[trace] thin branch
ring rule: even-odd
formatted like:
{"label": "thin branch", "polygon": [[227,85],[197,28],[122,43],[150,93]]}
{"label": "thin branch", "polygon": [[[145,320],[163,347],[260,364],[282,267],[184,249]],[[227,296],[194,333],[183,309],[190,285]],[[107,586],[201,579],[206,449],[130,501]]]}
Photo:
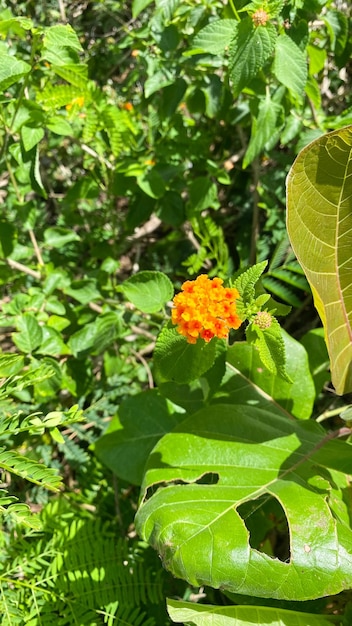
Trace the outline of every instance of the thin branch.
{"label": "thin branch", "polygon": [[8,258],[6,259],[1,259],[1,260],[6,262],[11,268],[16,270],[21,271],[26,274],[31,276],[36,279],[39,280],[41,279],[41,273],[38,271],[32,269],[18,262]]}
{"label": "thin branch", "polygon": [[34,248],[37,259],[40,266],[44,266],[44,264],[40,249],[39,248],[34,232],[31,228],[29,231],[29,233],[32,244]]}
{"label": "thin branch", "polygon": [[154,382],[151,370],[148,363],[140,353],[134,350],[132,350],[132,354],[143,364],[147,373],[148,380],[148,384],[150,389],[153,389],[154,385]]}

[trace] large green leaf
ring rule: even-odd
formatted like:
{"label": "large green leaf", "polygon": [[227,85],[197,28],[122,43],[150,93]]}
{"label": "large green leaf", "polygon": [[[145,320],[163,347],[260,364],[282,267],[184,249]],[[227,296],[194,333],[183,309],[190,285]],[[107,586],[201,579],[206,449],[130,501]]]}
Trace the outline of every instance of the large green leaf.
{"label": "large green leaf", "polygon": [[328,626],[334,623],[339,623],[341,619],[337,616],[328,616],[316,615],[288,610],[269,607],[243,606],[217,606],[201,605],[189,602],[174,601],[170,599],[167,604],[170,617],[174,622],[181,623],[185,622],[197,626],[253,626],[257,624],[276,626]]}
{"label": "large green leaf", "polygon": [[128,398],[120,405],[119,414],[115,416],[103,436],[98,439],[94,445],[95,452],[99,459],[119,477],[134,484],[141,485],[144,467],[150,452],[161,437],[172,429],[180,420],[180,416],[166,399],[161,396],[157,390],[153,389]]}
{"label": "large green leaf", "polygon": [[287,227],[292,246],[312,288],[315,304],[324,326],[331,365],[332,381],[338,394],[342,394],[352,391],[352,252],[351,243],[352,221],[352,125],[318,138],[301,151],[291,169],[287,180]]}
{"label": "large green leaf", "polygon": [[[208,585],[241,594],[300,601],[337,593],[352,586],[352,535],[349,519],[349,504],[343,499],[349,484],[345,473],[352,470],[351,446],[341,440],[333,440],[316,422],[290,420],[286,413],[245,384],[242,379],[242,394],[239,386],[232,398],[236,404],[219,404],[205,408],[189,417],[158,442],[148,460],[142,494],[142,503],[136,518],[137,531],[158,551],[164,564],[174,575],[185,579],[194,586]],[[275,511],[280,504],[288,524],[289,558],[274,558],[252,546],[253,515],[259,525],[272,518],[271,510]]]}

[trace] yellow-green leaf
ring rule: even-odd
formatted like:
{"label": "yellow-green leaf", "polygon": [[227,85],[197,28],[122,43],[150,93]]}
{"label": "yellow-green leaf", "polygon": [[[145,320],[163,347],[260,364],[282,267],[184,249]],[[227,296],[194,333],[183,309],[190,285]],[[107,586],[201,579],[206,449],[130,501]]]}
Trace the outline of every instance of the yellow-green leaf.
{"label": "yellow-green leaf", "polygon": [[287,184],[287,227],[292,246],[312,288],[314,302],[323,323],[330,360],[332,381],[337,393],[342,394],[352,391],[352,138],[352,125],[318,138],[300,152],[289,173]]}

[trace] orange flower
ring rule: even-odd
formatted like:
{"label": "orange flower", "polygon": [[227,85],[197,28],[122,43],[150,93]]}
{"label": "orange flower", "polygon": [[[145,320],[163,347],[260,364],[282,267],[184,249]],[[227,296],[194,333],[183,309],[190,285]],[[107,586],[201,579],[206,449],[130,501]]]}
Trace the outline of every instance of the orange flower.
{"label": "orange flower", "polygon": [[199,337],[208,342],[215,336],[221,339],[226,339],[231,328],[237,329],[241,325],[241,321],[236,312],[236,299],[240,296],[236,288],[226,288],[222,286],[223,280],[219,278],[209,279],[207,275],[200,275],[196,280],[183,283],[181,292],[174,297],[173,302],[176,307],[172,309],[171,318],[173,323],[177,325],[177,331],[187,339],[188,343],[195,344]]}

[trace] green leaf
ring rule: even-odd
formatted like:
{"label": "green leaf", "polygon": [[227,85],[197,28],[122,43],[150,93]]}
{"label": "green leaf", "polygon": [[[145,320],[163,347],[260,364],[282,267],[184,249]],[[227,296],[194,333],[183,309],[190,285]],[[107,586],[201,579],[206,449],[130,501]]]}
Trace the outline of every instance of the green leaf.
{"label": "green leaf", "polygon": [[317,139],[301,151],[289,173],[287,181],[287,227],[292,246],[312,288],[314,302],[323,323],[331,365],[332,381],[338,394],[342,394],[352,391],[352,305],[351,258],[350,235],[352,228],[352,126],[335,131]]}
{"label": "green leaf", "polygon": [[276,76],[279,81],[301,98],[306,84],[308,74],[307,61],[306,56],[288,35],[282,34],[277,38],[276,42],[274,64],[273,68]]}
{"label": "green leaf", "polygon": [[190,217],[197,213],[210,208],[218,209],[220,205],[218,198],[218,190],[217,185],[208,178],[204,177],[198,177],[190,183],[188,191],[189,199],[187,206],[188,213]]}
{"label": "green leaf", "polygon": [[154,360],[157,378],[162,382],[172,381],[179,383],[185,383],[193,381],[204,373],[213,365],[216,354],[216,340],[214,337],[208,344],[200,338],[195,345],[188,343],[185,337],[181,336],[174,327],[164,327],[158,337],[155,348],[154,355]]}
{"label": "green leaf", "polygon": [[25,313],[16,320],[16,327],[19,332],[13,333],[12,338],[16,346],[23,352],[27,354],[32,352],[39,347],[42,341],[42,328],[32,313]]}
{"label": "green leaf", "polygon": [[6,35],[9,31],[13,31],[16,34],[21,37],[24,35],[26,30],[31,30],[33,27],[33,23],[31,19],[24,17],[12,17],[9,19],[0,19],[0,33]]}
{"label": "green leaf", "polygon": [[145,81],[144,88],[144,93],[146,98],[148,98],[157,91],[174,83],[174,77],[169,73],[165,71],[159,70],[151,76]]}
{"label": "green leaf", "polygon": [[260,101],[259,105],[258,116],[256,117],[252,116],[252,127],[250,140],[243,161],[243,167],[244,169],[261,153],[265,146],[270,140],[277,129],[277,121],[280,114],[283,110],[281,106],[270,99],[270,95],[268,93],[265,98]]}
{"label": "green leaf", "polygon": [[228,351],[227,361],[251,381],[263,390],[283,408],[296,417],[302,419],[310,419],[315,398],[315,389],[309,366],[307,353],[303,346],[282,329],[281,332],[285,350],[285,366],[290,382],[264,368],[257,349],[252,345],[240,342],[235,343]]}
{"label": "green leaf", "polygon": [[137,183],[144,193],[149,196],[156,199],[162,197],[166,190],[165,183],[163,179],[158,172],[154,168],[152,170],[145,172],[140,176],[137,177]]}
{"label": "green leaf", "polygon": [[27,126],[21,126],[21,138],[23,143],[24,149],[27,152],[31,150],[35,146],[43,139],[45,133],[43,128],[39,127],[35,128]]}
{"label": "green leaf", "polygon": [[239,94],[243,88],[247,86],[250,82],[257,74],[259,70],[270,56],[274,49],[277,36],[276,30],[273,24],[269,23],[264,26],[259,26],[255,28],[250,17],[244,19],[239,23],[236,36],[231,44],[230,51],[230,62],[229,67],[230,75],[235,95]]}
{"label": "green leaf", "polygon": [[17,233],[15,227],[8,220],[4,219],[0,219],[0,256],[5,258],[11,255],[13,251],[14,247],[17,237]]}
{"label": "green leaf", "polygon": [[58,135],[69,136],[73,136],[73,130],[70,124],[66,119],[59,115],[49,118],[47,124],[47,128],[52,132]]}
{"label": "green leaf", "polygon": [[92,279],[83,279],[81,280],[73,281],[70,286],[64,286],[64,293],[72,297],[76,300],[83,304],[87,304],[92,301],[99,299],[101,295],[97,288],[96,284],[96,280]]}
{"label": "green leaf", "polygon": [[[136,531],[156,549],[164,565],[174,576],[183,578],[196,587],[205,585],[251,596],[301,601],[338,593],[352,586],[352,534],[349,521],[349,506],[342,495],[348,484],[346,473],[352,472],[351,446],[342,440],[333,439],[315,422],[290,420],[264,398],[261,402],[256,393],[245,396],[237,392],[234,405],[220,404],[208,407],[192,415],[159,441],[149,458],[142,490],[142,503],[136,517]],[[257,516],[258,525],[271,520],[271,510],[280,504],[287,524],[288,559],[271,556],[260,550],[260,546],[252,547],[248,528],[252,523],[252,514]],[[244,513],[244,504],[252,512],[249,518]]]}
{"label": "green leaf", "polygon": [[189,55],[192,54],[207,53],[219,55],[223,54],[225,50],[230,44],[232,40],[236,35],[238,26],[237,20],[231,19],[220,19],[212,22],[203,28],[195,37],[192,43],[192,49],[185,54]]}
{"label": "green leaf", "polygon": [[30,178],[33,190],[40,194],[42,197],[46,198],[47,194],[42,182],[40,171],[39,151],[37,143],[31,150],[26,153],[25,157],[30,163]]}
{"label": "green leaf", "polygon": [[325,384],[327,384],[330,379],[329,366],[329,358],[324,336],[324,330],[321,328],[316,328],[307,332],[300,340],[300,342],[304,347],[308,355],[310,369],[316,390],[316,397],[321,392]]}
{"label": "green leaf", "polygon": [[161,396],[158,390],[150,390],[128,398],[120,404],[119,413],[113,419],[104,435],[94,443],[94,451],[98,458],[118,476],[130,483],[138,485],[142,483],[144,468],[148,457],[155,445],[162,436],[173,429],[184,416],[174,411],[166,399]]}
{"label": "green leaf", "polygon": [[0,376],[6,378],[16,374],[22,370],[24,365],[24,359],[22,355],[17,354],[13,354],[1,353],[0,356]]}
{"label": "green leaf", "polygon": [[80,241],[80,237],[75,231],[71,230],[61,227],[50,227],[45,230],[44,235],[44,239],[46,244],[51,247],[56,248],[62,248],[66,244],[73,241]]}
{"label": "green leaf", "polygon": [[45,30],[43,41],[44,47],[50,49],[55,49],[59,47],[66,47],[71,48],[78,51],[83,51],[83,49],[77,35],[73,29],[69,24],[64,25],[58,25],[47,28]]}
{"label": "green leaf", "polygon": [[61,355],[70,354],[70,351],[63,341],[61,336],[59,332],[55,329],[45,325],[42,329],[42,340],[40,345],[38,348],[38,353],[48,355],[57,356]]}
{"label": "green leaf", "polygon": [[255,285],[264,271],[267,265],[267,260],[259,263],[252,266],[243,272],[233,281],[233,285],[238,291],[244,304],[247,305],[252,303],[255,297]]}
{"label": "green leaf", "polygon": [[5,471],[9,472],[52,491],[58,491],[62,481],[61,477],[57,475],[57,471],[42,464],[23,456],[17,452],[0,448],[0,468]]}
{"label": "green leaf", "polygon": [[25,62],[17,59],[13,56],[4,53],[0,53],[0,91],[5,91],[9,87],[31,71],[31,66]]}
{"label": "green leaf", "polygon": [[135,274],[125,281],[118,287],[129,301],[133,303],[135,307],[146,313],[154,313],[163,309],[166,303],[173,297],[174,291],[173,286],[169,278],[161,272],[157,271],[142,271]]}
{"label": "green leaf", "polygon": [[323,17],[325,23],[331,40],[331,47],[337,56],[342,55],[348,40],[349,29],[348,18],[342,11],[338,11],[334,9],[329,9]]}
{"label": "green leaf", "polygon": [[271,321],[270,326],[264,329],[253,320],[246,329],[246,334],[247,340],[257,348],[261,362],[269,371],[272,375],[280,377],[288,383],[292,384],[292,381],[287,372],[286,365],[286,354],[284,341],[282,335],[282,330],[279,324],[275,318],[271,317]]}
{"label": "green leaf", "polygon": [[132,15],[133,19],[136,19],[141,12],[154,1],[152,0],[133,0],[132,5]]}
{"label": "green leaf", "polygon": [[340,619],[338,616],[326,616],[304,613],[288,610],[263,606],[221,606],[203,605],[192,602],[184,602],[171,599],[167,599],[167,606],[170,617],[175,623],[189,623],[195,626],[252,626],[256,625],[285,626],[324,626],[330,626],[334,623],[339,623]]}

